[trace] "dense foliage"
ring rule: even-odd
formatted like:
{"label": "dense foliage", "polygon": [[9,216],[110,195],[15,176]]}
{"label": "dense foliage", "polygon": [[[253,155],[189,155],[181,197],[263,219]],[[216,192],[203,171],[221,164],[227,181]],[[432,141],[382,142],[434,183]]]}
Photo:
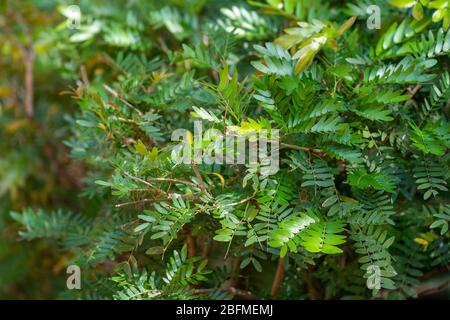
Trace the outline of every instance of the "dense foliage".
{"label": "dense foliage", "polygon": [[[337,1],[299,0],[233,1],[179,0],[163,1],[80,1],[81,24],[74,28],[68,1],[2,1],[0,17],[2,51],[0,55],[0,147],[0,227],[6,231],[0,236],[0,288],[7,297],[36,297],[130,299],[236,299],[257,298],[301,299],[391,299],[416,298],[430,289],[429,278],[436,275],[430,287],[438,291],[448,286],[450,205],[448,187],[450,177],[449,70],[450,36],[450,0]],[[181,127],[194,133],[194,121],[202,121],[203,129],[245,137],[265,131],[273,138],[279,133],[279,171],[268,170],[266,158],[256,164],[183,163],[171,135]],[[81,290],[65,289],[66,266],[80,265],[82,278]],[[212,148],[213,133],[184,141],[216,155],[223,146]],[[380,8],[381,28],[368,28],[369,4]],[[38,288],[24,286],[38,282]]]}

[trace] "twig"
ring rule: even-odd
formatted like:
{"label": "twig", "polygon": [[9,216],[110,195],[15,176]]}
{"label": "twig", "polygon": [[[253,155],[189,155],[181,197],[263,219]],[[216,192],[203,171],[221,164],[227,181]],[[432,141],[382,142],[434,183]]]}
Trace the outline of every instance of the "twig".
{"label": "twig", "polygon": [[192,159],[191,163],[192,167],[197,178],[200,182],[201,183],[197,186],[205,193],[208,193],[206,189],[204,181],[196,164]]}
{"label": "twig", "polygon": [[174,178],[167,178],[160,177],[156,178],[146,178],[147,181],[161,181],[168,182],[179,183],[189,185],[196,187],[197,187],[197,185],[191,182],[178,179]]}
{"label": "twig", "polygon": [[142,179],[138,177],[136,177],[130,174],[123,170],[121,171],[128,177],[134,180],[142,183],[152,188],[154,188],[154,186],[150,183],[145,180]]}
{"label": "twig", "polygon": [[[24,92],[25,90],[24,105],[25,113],[29,118],[33,117],[34,113],[34,74],[35,52],[33,45],[31,30],[25,21],[19,10],[15,10],[13,15],[15,19],[23,30],[26,40],[27,44],[23,45],[15,36],[13,40],[19,48],[21,52],[24,62],[24,67],[25,71],[24,78]],[[9,30],[8,25],[5,29]]]}
{"label": "twig", "polygon": [[[131,191],[136,191],[140,192],[145,191],[157,191],[164,196],[169,199],[178,198],[180,197],[186,199],[197,200],[198,196],[191,194],[187,194],[169,193],[155,186],[149,182],[141,178],[134,176],[123,170],[122,169],[123,174],[132,179],[136,181],[144,184],[150,188],[138,188]],[[182,183],[198,187],[196,184],[178,179],[170,178],[147,178],[147,180],[154,181],[164,181]],[[129,205],[145,202],[164,200],[163,198],[158,200],[154,199],[143,199],[141,200],[133,201],[115,205],[118,208]]]}
{"label": "twig", "polygon": [[241,200],[236,202],[223,205],[223,207],[235,206],[246,202],[252,199],[254,197],[249,197],[245,198]]}
{"label": "twig", "polygon": [[229,293],[236,296],[239,296],[254,300],[259,298],[252,293],[252,292],[245,290],[239,289],[234,287],[230,287],[228,290]]}
{"label": "twig", "polygon": [[[427,295],[438,292],[442,290],[450,285],[450,280],[446,280],[442,282],[438,285],[435,285],[433,280],[428,281],[425,281],[420,284],[421,285],[411,286],[410,289],[416,292],[418,296],[422,296]],[[371,298],[372,300],[377,298],[378,297],[384,297],[388,295],[388,294],[393,291],[387,290],[381,290],[377,296]],[[440,271],[439,269],[436,269],[421,277],[420,278],[419,280],[428,279],[430,278],[430,275],[434,275]],[[430,281],[433,284],[431,285],[430,286]]]}
{"label": "twig", "polygon": [[207,239],[203,241],[202,252],[202,258],[204,259],[208,257],[210,250],[211,246],[211,242],[209,238],[207,238]]}
{"label": "twig", "polygon": [[157,198],[149,199],[149,198],[133,201],[117,204],[114,206],[117,208],[125,207],[126,206],[144,203],[148,202],[152,202],[163,201],[168,199],[179,198],[194,200],[198,200],[198,197],[194,195],[184,195],[176,193],[169,193],[165,192],[160,189],[154,189],[152,190],[156,190],[161,193],[166,197],[164,198]]}
{"label": "twig", "polygon": [[219,78],[218,73],[215,69],[211,69],[211,75],[213,79],[217,82],[219,81]]}
{"label": "twig", "polygon": [[420,286],[413,287],[412,289],[417,292],[418,295],[429,295],[434,293],[439,292],[450,285],[450,281],[447,281],[436,287],[430,288],[428,288]]}
{"label": "twig", "polygon": [[117,204],[115,206],[116,208],[120,208],[131,205],[147,203],[147,202],[151,202],[158,201],[158,199],[140,199],[142,200],[133,201]]}
{"label": "twig", "polygon": [[295,150],[310,152],[312,152],[316,154],[321,156],[325,156],[325,152],[323,150],[315,148],[305,147],[295,145],[284,143],[280,143],[280,148],[287,148]]}
{"label": "twig", "polygon": [[283,280],[285,272],[284,262],[284,258],[279,257],[278,263],[273,282],[271,290],[271,294],[274,298],[277,296],[279,288]]}
{"label": "twig", "polygon": [[[311,152],[316,154],[322,157],[326,156],[326,153],[322,150],[317,148],[309,147],[304,147],[291,144],[284,143],[280,142],[279,144],[280,148],[285,148],[302,151]],[[267,140],[267,142],[272,143],[278,143],[278,141],[271,140]],[[238,137],[238,135],[231,135],[234,137]]]}
{"label": "twig", "polygon": [[410,93],[413,97],[417,92],[422,86],[421,84],[417,84],[414,88],[408,87],[406,88],[409,93]]}
{"label": "twig", "polygon": [[307,291],[308,293],[309,299],[314,300],[318,300],[320,297],[319,293],[316,287],[315,286],[312,276],[313,270],[306,270],[304,274],[305,275],[304,279],[307,287]]}
{"label": "twig", "polygon": [[125,104],[127,106],[135,111],[141,116],[143,116],[143,113],[138,109],[132,105],[127,101],[121,97],[120,96],[116,91],[107,85],[105,84],[103,84],[103,87],[110,93],[115,97]]}
{"label": "twig", "polygon": [[196,247],[195,242],[190,230],[187,230],[188,234],[186,236],[186,242],[188,250],[188,257],[191,258],[195,257],[196,255]]}
{"label": "twig", "polygon": [[24,54],[25,74],[25,112],[28,117],[33,117],[34,113],[34,108],[33,104],[34,96],[34,72],[35,52],[33,46],[29,45]]}
{"label": "twig", "polygon": [[80,67],[80,75],[83,82],[86,87],[88,87],[90,86],[90,82],[88,77],[86,68],[84,64],[81,64]]}
{"label": "twig", "polygon": [[170,50],[169,49],[163,37],[159,36],[157,38],[158,43],[159,43],[161,48],[164,53],[166,53]]}

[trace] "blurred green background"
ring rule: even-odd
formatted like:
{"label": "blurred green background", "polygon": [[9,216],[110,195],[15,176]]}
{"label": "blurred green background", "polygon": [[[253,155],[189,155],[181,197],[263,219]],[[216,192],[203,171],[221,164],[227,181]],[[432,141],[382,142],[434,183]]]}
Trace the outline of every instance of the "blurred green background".
{"label": "blurred green background", "polygon": [[68,1],[1,1],[0,3],[0,299],[35,299],[54,298],[58,288],[62,287],[65,283],[64,257],[55,246],[43,241],[26,242],[18,240],[18,228],[10,219],[9,212],[30,207],[53,208],[66,208],[72,210],[95,210],[94,200],[80,200],[78,194],[83,184],[83,165],[68,158],[68,148],[62,143],[68,135],[69,116],[75,111],[75,103],[70,94],[70,88],[76,87],[76,81],[80,76],[69,49],[62,40],[61,24],[66,20],[60,9],[72,3]]}

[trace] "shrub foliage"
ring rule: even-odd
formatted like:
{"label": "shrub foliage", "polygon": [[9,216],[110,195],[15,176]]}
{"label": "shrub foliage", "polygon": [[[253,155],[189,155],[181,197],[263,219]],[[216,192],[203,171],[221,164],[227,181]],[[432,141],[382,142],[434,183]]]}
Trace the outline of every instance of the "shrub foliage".
{"label": "shrub foliage", "polygon": [[[372,1],[381,7],[381,29],[370,30],[366,25],[368,1],[269,0],[265,1],[172,1],[137,1],[122,3],[81,1],[82,20],[79,29],[67,28],[70,21],[62,19],[33,38],[35,49],[57,57],[54,68],[69,82],[67,89],[79,109],[65,116],[67,132],[62,136],[73,160],[84,165],[83,190],[70,196],[85,205],[38,205],[25,203],[15,207],[10,216],[21,225],[19,236],[26,241],[43,238],[60,249],[67,263],[82,267],[82,290],[61,290],[60,297],[135,299],[221,299],[242,298],[318,299],[375,298],[397,299],[420,296],[420,285],[431,271],[448,269],[450,205],[448,192],[450,131],[449,117],[450,77],[448,70],[450,47],[450,1]],[[203,130],[215,129],[245,137],[245,133],[280,130],[279,169],[275,174],[266,168],[267,163],[250,164],[184,163],[177,160],[171,134],[180,127],[194,132],[194,121],[202,121]],[[210,136],[205,135],[192,143],[208,152]],[[0,159],[0,195],[6,180]],[[44,2],[34,10],[48,10]],[[67,15],[64,4],[58,10]]]}

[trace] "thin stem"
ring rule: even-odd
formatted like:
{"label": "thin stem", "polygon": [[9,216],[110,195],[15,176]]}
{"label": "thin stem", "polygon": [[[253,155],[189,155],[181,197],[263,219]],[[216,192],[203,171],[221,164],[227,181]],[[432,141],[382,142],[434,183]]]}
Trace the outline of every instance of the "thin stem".
{"label": "thin stem", "polygon": [[143,113],[138,109],[132,105],[124,99],[113,89],[107,85],[105,84],[103,84],[103,87],[110,93],[115,97],[125,104],[127,106],[135,111],[141,116],[143,116]]}
{"label": "thin stem", "polygon": [[284,262],[284,258],[279,257],[278,263],[273,282],[271,290],[271,294],[274,299],[277,295],[279,290],[279,288],[284,278],[285,271]]}

